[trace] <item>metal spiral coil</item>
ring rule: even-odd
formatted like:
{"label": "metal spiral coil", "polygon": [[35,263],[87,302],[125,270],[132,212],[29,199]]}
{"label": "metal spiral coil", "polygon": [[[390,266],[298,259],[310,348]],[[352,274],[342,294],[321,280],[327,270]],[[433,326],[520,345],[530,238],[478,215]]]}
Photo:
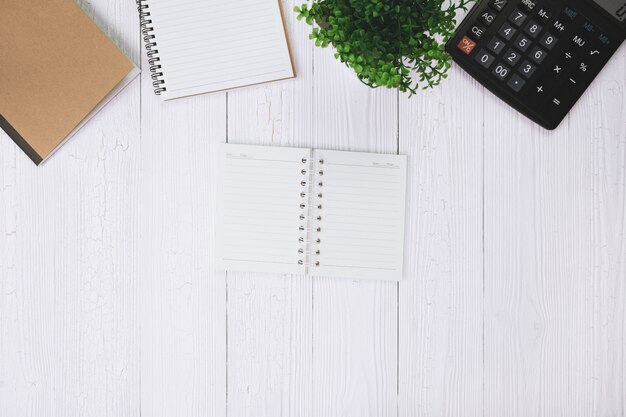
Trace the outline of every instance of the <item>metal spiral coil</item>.
{"label": "metal spiral coil", "polygon": [[159,64],[160,60],[158,53],[157,44],[155,40],[154,30],[150,16],[151,16],[147,2],[147,0],[136,0],[140,19],[140,24],[141,32],[147,53],[149,68],[153,82],[154,91],[156,95],[161,95],[162,92],[166,91],[165,82],[163,78],[162,66]]}

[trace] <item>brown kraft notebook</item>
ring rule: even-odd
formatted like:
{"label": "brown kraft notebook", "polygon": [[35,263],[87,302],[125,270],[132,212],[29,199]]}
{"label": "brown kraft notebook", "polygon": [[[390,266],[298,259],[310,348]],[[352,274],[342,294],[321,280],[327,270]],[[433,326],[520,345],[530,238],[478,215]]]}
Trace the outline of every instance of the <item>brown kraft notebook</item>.
{"label": "brown kraft notebook", "polygon": [[126,85],[139,74],[139,70],[125,56],[72,0],[0,0],[0,126],[36,164],[40,164],[55,151]]}

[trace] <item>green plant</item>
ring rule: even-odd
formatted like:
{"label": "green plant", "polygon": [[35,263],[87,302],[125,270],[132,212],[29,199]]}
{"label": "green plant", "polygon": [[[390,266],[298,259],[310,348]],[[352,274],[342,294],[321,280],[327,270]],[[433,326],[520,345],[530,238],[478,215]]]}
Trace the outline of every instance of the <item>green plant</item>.
{"label": "green plant", "polygon": [[425,89],[438,85],[446,76],[451,64],[451,58],[444,50],[445,42],[451,37],[455,28],[457,11],[466,9],[473,0],[453,0],[449,5],[443,0],[313,0],[311,5],[303,4],[294,8],[299,18],[314,26],[310,36],[320,48],[333,45],[336,51],[335,57],[354,70],[361,81],[372,87],[384,86],[413,94],[421,87]]}

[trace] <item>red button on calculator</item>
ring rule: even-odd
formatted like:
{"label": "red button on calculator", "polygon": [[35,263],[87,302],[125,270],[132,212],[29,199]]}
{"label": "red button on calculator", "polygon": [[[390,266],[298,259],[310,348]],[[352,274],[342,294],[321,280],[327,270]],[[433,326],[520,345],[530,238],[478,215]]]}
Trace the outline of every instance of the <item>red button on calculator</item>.
{"label": "red button on calculator", "polygon": [[459,43],[458,42],[457,48],[463,52],[464,54],[468,55],[472,52],[476,45],[476,42],[472,41],[469,37],[465,36],[463,36]]}

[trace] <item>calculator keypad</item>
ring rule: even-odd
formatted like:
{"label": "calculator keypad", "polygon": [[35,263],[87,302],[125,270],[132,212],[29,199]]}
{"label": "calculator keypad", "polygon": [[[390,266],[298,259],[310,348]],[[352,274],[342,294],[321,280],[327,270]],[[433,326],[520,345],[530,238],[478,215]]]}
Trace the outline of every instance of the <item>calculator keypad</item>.
{"label": "calculator keypad", "polygon": [[516,26],[519,27],[526,21],[527,15],[518,9],[515,9],[511,14],[508,20]]}
{"label": "calculator keypad", "polygon": [[612,40],[592,21],[570,6],[559,6],[555,0],[485,0],[470,22],[465,28],[457,48],[471,59],[497,84],[509,95],[517,96],[537,112],[550,110],[567,112],[584,91],[613,51],[608,48]]}
{"label": "calculator keypad", "polygon": [[507,22],[503,24],[498,32],[499,35],[503,38],[508,41],[509,40],[514,36],[517,30],[510,24]]}

